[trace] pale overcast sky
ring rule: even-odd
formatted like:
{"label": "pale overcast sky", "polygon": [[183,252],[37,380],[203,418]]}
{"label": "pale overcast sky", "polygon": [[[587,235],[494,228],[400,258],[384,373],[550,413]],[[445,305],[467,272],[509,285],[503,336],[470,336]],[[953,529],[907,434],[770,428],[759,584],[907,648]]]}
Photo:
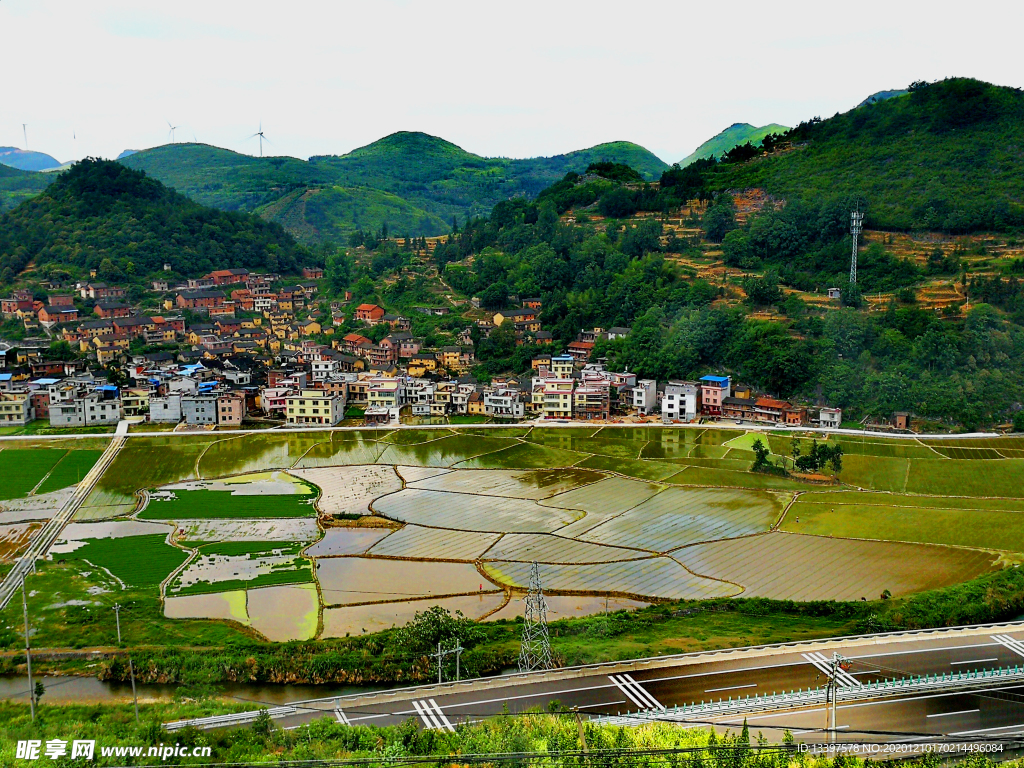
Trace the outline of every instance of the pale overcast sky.
{"label": "pale overcast sky", "polygon": [[400,129],[434,133],[480,155],[520,157],[557,154],[612,140],[633,140],[672,163],[733,122],[797,124],[801,119],[848,110],[872,92],[950,76],[971,76],[1010,86],[1024,86],[1024,62],[1019,55],[1019,12],[1012,3],[824,2],[577,2],[518,0],[511,2],[401,2],[172,0],[160,3],[131,0],[0,0],[0,145],[24,146],[22,124],[26,122],[29,148],[47,152],[62,161],[154,146],[169,142],[167,120],[179,127],[175,139],[208,143],[256,154],[258,142],[246,139],[262,123],[272,155],[342,154]]}

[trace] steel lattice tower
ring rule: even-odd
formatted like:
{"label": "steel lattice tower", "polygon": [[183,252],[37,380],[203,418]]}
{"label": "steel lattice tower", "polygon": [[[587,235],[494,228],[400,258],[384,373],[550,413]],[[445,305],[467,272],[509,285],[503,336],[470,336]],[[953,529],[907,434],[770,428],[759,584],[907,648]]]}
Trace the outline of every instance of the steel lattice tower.
{"label": "steel lattice tower", "polygon": [[849,280],[851,284],[856,284],[857,280],[857,263],[858,243],[859,235],[861,231],[864,214],[857,209],[851,213],[852,254],[851,259],[850,276]]}
{"label": "steel lattice tower", "polygon": [[534,561],[532,565],[529,591],[525,599],[525,612],[519,663],[519,672],[527,672],[550,669],[553,667],[546,615],[546,603],[542,590],[538,563]]}

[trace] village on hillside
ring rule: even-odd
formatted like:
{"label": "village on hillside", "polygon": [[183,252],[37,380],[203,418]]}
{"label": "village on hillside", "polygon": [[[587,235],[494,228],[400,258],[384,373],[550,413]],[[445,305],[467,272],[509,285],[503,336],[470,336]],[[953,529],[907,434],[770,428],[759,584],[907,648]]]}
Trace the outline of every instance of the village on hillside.
{"label": "village on hillside", "polygon": [[[472,335],[467,327],[457,335],[458,344],[429,349],[410,332],[411,320],[369,303],[353,305],[351,294],[324,307],[317,298],[323,270],[305,267],[302,282],[274,289],[282,277],[239,269],[219,270],[177,286],[158,280],[152,287],[165,295],[163,315],[144,314],[126,302],[125,288],[97,281],[51,286],[45,304],[25,289],[1,300],[4,319],[21,321],[31,335],[0,350],[0,428],[17,428],[47,420],[51,428],[87,428],[121,421],[188,428],[295,425],[472,423],[482,421],[556,420],[684,423],[710,419],[838,428],[842,418],[840,409],[783,402],[732,382],[729,376],[708,375],[697,381],[639,379],[633,372],[608,370],[603,361],[591,359],[596,339],[626,337],[631,328],[595,328],[581,332],[563,354],[535,354],[529,375],[496,377],[484,385],[470,373],[476,362]],[[483,337],[505,323],[513,324],[518,339],[541,347],[551,344],[551,334],[540,329],[541,300],[527,297],[518,309],[502,310],[474,323]],[[359,331],[334,332],[345,324],[366,330],[387,325],[387,333],[376,343]],[[423,314],[447,314],[448,307],[417,307]],[[92,317],[83,318],[83,304],[92,306]],[[330,313],[329,325],[316,319]],[[156,347],[165,351],[134,351]]]}

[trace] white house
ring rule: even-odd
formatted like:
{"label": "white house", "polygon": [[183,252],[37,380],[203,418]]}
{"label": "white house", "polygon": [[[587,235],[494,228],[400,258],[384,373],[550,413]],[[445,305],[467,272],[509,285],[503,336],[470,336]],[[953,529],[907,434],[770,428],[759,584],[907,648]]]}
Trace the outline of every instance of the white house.
{"label": "white house", "polygon": [[661,405],[662,419],[664,423],[693,421],[698,415],[699,386],[696,382],[670,381],[666,383]]}

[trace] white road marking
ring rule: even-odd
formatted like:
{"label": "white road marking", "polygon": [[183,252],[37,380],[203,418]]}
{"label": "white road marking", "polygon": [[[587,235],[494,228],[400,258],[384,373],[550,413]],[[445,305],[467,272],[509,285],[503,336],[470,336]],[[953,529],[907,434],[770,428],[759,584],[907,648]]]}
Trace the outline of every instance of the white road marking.
{"label": "white road marking", "polygon": [[926,716],[927,718],[931,718],[960,715],[980,712],[980,709],[969,709],[971,710],[966,710],[951,712],[932,714]]}
{"label": "white road marking", "polygon": [[988,658],[984,659],[979,659],[960,661],[956,661],[950,662],[951,665],[955,665],[974,664],[998,661],[998,658]]}
{"label": "white road marking", "polygon": [[649,705],[645,702],[639,700],[626,684],[620,681],[614,674],[608,677],[620,690],[625,695],[637,706],[641,709],[648,709]]}
{"label": "white road marking", "polygon": [[1024,729],[1024,724],[1017,724],[1008,726],[996,727],[981,729],[977,729],[960,732],[956,732],[947,734],[951,736],[960,736],[972,734],[1018,728],[1016,729]]}
{"label": "white road marking", "polygon": [[437,715],[443,723],[449,732],[454,732],[455,730],[451,723],[440,707],[437,704],[435,700],[432,698],[427,701],[433,708]]}
{"label": "white road marking", "polygon": [[709,689],[707,689],[703,692],[707,693],[716,692],[739,689],[757,687],[757,683],[751,683],[753,684],[740,685]]}
{"label": "white road marking", "polygon": [[992,638],[1010,650],[1021,656],[1024,656],[1024,643],[1008,635],[994,635]]}
{"label": "white road marking", "polygon": [[338,722],[345,725],[350,726],[351,724],[347,717],[344,713],[340,708],[335,708],[334,713]]}
{"label": "white road marking", "polygon": [[424,702],[416,701],[411,702],[418,712],[421,719],[424,723],[427,729],[435,729],[442,730],[443,728],[439,721],[437,720],[432,711],[428,708]]}
{"label": "white road marking", "polygon": [[633,690],[639,695],[644,698],[655,708],[665,710],[665,706],[660,703],[656,698],[645,689],[629,674],[623,674],[621,677],[626,681],[633,686]]}
{"label": "white road marking", "polygon": [[[831,661],[822,654],[817,652],[803,654],[804,658],[827,676],[831,678],[831,674],[832,670]],[[837,681],[840,686],[861,685],[860,681],[841,668],[837,668],[836,673]]]}

